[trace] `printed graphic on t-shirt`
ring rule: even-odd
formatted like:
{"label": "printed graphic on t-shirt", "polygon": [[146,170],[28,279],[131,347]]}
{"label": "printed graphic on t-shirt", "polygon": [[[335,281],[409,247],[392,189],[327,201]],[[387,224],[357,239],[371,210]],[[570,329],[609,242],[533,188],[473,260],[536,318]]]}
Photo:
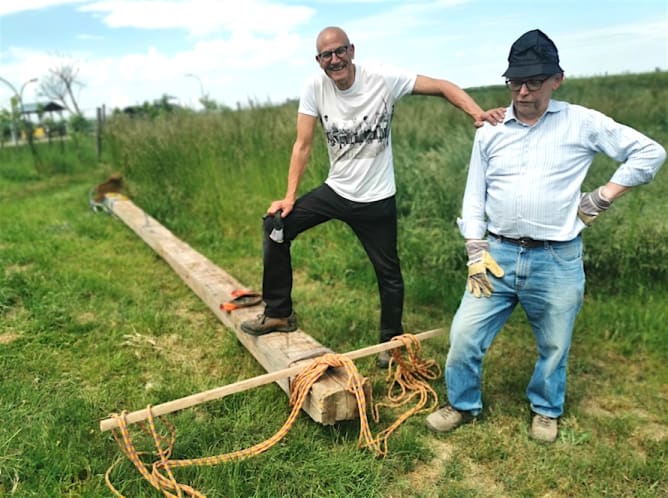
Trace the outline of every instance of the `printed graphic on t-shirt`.
{"label": "printed graphic on t-shirt", "polygon": [[344,120],[331,119],[327,114],[322,117],[322,123],[324,128],[330,153],[333,160],[341,159],[347,154],[353,154],[359,158],[369,158],[376,157],[388,146],[393,109],[388,109],[386,101],[380,110],[372,115],[365,115],[360,118],[356,117],[352,119]]}

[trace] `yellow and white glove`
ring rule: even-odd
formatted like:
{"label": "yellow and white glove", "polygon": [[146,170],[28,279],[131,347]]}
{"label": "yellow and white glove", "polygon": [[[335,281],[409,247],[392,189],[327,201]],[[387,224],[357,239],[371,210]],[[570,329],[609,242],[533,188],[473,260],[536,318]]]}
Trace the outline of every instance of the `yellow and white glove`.
{"label": "yellow and white glove", "polygon": [[602,189],[604,187],[600,187],[592,192],[582,194],[580,200],[578,211],[578,216],[587,226],[591,225],[598,215],[609,208],[612,203],[612,201],[603,196]]}
{"label": "yellow and white glove", "polygon": [[489,252],[489,241],[480,239],[470,239],[466,241],[466,248],[468,256],[468,272],[467,287],[469,292],[473,293],[475,297],[479,298],[483,294],[486,298],[492,295],[493,287],[487,275],[487,271],[490,271],[495,277],[499,278],[504,275],[504,271],[492,257]]}

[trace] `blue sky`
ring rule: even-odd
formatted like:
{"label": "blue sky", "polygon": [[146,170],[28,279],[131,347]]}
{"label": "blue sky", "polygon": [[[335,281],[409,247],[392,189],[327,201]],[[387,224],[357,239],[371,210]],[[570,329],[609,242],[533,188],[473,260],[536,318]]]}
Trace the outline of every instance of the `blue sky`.
{"label": "blue sky", "polygon": [[[509,47],[519,35],[536,27],[546,32],[557,44],[566,77],[668,70],[668,0],[322,0],[310,1],[288,0],[7,0],[0,3],[0,76],[23,94],[24,103],[38,101],[39,82],[26,83],[33,78],[45,78],[49,69],[67,63],[79,69],[78,99],[84,113],[94,117],[96,108],[104,104],[109,109],[158,99],[164,94],[172,95],[182,105],[199,108],[198,100],[202,93],[232,108],[250,101],[279,103],[298,96],[304,79],[319,68],[314,61],[315,38],[322,27],[333,25],[344,27],[356,48],[356,62],[384,62],[430,76],[447,79],[465,88],[502,83]],[[8,108],[12,90],[0,80],[0,108]]]}

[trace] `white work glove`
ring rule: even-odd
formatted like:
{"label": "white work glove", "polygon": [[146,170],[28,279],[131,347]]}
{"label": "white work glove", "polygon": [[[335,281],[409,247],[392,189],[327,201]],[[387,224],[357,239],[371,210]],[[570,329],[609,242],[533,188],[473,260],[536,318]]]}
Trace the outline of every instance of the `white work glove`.
{"label": "white work glove", "polygon": [[489,241],[480,239],[471,239],[466,241],[466,248],[468,256],[468,276],[467,285],[468,291],[472,293],[478,298],[482,295],[489,297],[493,291],[493,287],[487,275],[488,269],[495,277],[499,278],[504,275],[504,271],[491,256],[489,252]]}
{"label": "white work glove", "polygon": [[612,202],[603,196],[602,191],[603,186],[589,193],[583,193],[581,196],[578,211],[578,216],[587,226],[591,225],[598,215],[609,208]]}

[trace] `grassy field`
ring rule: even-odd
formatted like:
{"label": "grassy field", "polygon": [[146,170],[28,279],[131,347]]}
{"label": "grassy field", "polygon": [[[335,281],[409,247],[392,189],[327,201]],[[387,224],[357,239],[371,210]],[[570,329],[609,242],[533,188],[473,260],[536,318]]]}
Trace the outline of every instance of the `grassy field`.
{"label": "grassy field", "polygon": [[[282,197],[294,132],[295,104],[212,114],[175,114],[148,121],[113,118],[107,124],[103,162],[96,165],[93,139],[37,145],[37,160],[26,147],[0,150],[0,497],[110,497],[103,475],[117,461],[110,478],[127,497],[160,496],[122,456],[109,432],[101,433],[97,425],[113,411],[134,410],[265,373],[260,366],[162,260],[118,219],[88,209],[89,190],[115,170],[124,173],[131,199],[177,235],[248,286],[259,288],[261,281],[260,218],[271,200]],[[536,444],[527,438],[529,412],[524,393],[536,358],[532,333],[521,310],[514,314],[486,357],[483,384],[486,407],[481,421],[442,437],[424,428],[424,416],[413,417],[390,439],[388,456],[380,459],[357,447],[358,421],[323,427],[302,414],[285,440],[262,455],[240,462],[177,471],[177,478],[210,497],[651,497],[668,495],[668,266],[668,175],[662,170],[654,182],[623,197],[585,233],[587,295],[574,332],[566,407],[559,440],[549,447]],[[454,222],[459,211],[473,129],[466,117],[436,99],[409,97],[397,106],[393,131],[400,216],[400,249],[407,288],[405,324],[410,333],[448,325],[463,290],[466,255]],[[322,343],[342,353],[377,341],[378,301],[374,276],[363,252],[345,226],[333,222],[302,235],[294,244],[295,300],[301,328]],[[215,455],[251,446],[271,436],[284,422],[290,410],[285,393],[273,384],[170,415],[177,429],[175,459]],[[555,97],[594,107],[668,145],[668,73],[568,80]],[[321,183],[328,168],[323,140],[319,136],[302,191]],[[377,401],[385,395],[385,376],[369,358],[356,362],[361,373],[369,378]],[[507,104],[509,96],[503,87],[470,90],[484,107]],[[590,189],[607,180],[617,165],[598,157],[585,183]],[[425,343],[425,356],[443,362],[448,349],[446,336]],[[374,432],[386,427],[397,414],[387,410]],[[440,379],[432,384],[442,398],[446,389]]]}

